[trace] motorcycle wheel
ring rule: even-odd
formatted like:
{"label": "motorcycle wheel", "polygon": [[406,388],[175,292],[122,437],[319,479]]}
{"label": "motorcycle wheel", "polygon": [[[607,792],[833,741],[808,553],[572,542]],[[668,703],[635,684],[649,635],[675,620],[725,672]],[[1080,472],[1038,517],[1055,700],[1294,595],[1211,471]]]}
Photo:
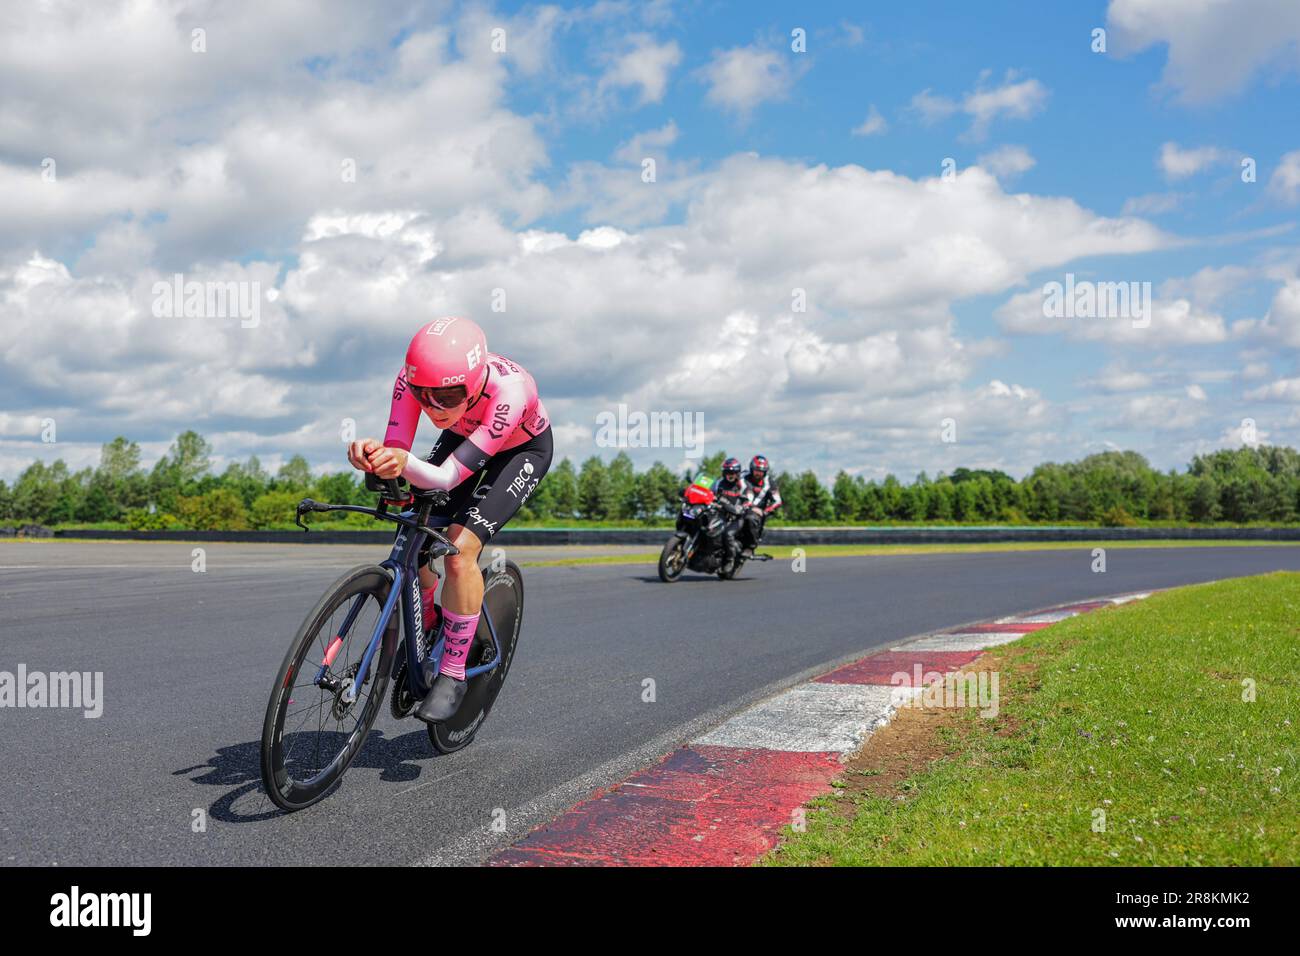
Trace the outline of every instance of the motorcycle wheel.
{"label": "motorcycle wheel", "polygon": [[658,571],[660,579],[665,583],[671,583],[678,580],[686,566],[685,541],[681,538],[673,536],[665,545],[659,558]]}

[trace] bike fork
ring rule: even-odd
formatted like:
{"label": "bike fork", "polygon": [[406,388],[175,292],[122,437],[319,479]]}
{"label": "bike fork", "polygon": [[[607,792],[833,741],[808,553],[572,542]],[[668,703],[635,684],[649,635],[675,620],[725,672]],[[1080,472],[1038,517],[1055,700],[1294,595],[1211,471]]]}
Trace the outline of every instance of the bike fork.
{"label": "bike fork", "polygon": [[[400,592],[400,572],[398,572],[383,609],[358,668],[341,697],[343,703],[353,703],[359,697],[359,688],[364,685],[376,652],[382,645],[383,636],[396,609],[396,602]],[[355,598],[343,624],[328,646],[323,662],[313,682],[331,691],[337,690],[338,678],[329,675],[329,670],[343,644],[342,635],[349,632],[368,596],[363,594]]]}
{"label": "bike fork", "polygon": [[333,636],[327,648],[322,664],[315,677],[314,684],[321,685],[343,644],[343,634],[350,632],[352,626],[365,601],[365,595],[358,595],[353,601],[352,605],[338,633]]}

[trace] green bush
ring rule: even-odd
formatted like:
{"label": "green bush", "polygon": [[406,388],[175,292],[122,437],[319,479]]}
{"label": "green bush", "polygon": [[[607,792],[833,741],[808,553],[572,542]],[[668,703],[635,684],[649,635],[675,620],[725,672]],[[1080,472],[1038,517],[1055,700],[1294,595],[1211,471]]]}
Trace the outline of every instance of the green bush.
{"label": "green bush", "polygon": [[1099,520],[1101,525],[1105,527],[1133,527],[1138,525],[1138,521],[1121,506],[1115,505],[1103,512]]}
{"label": "green bush", "polygon": [[240,496],[230,489],[219,488],[203,495],[177,498],[177,515],[187,527],[198,530],[242,530],[248,528],[247,515]]}
{"label": "green bush", "polygon": [[250,510],[249,520],[254,529],[267,529],[282,525],[293,525],[295,509],[300,497],[288,491],[276,491],[263,494],[255,499]]}
{"label": "green bush", "polygon": [[129,509],[124,516],[128,529],[138,531],[145,531],[168,530],[179,528],[181,523],[176,517],[168,513],[161,511],[150,512],[145,508]]}

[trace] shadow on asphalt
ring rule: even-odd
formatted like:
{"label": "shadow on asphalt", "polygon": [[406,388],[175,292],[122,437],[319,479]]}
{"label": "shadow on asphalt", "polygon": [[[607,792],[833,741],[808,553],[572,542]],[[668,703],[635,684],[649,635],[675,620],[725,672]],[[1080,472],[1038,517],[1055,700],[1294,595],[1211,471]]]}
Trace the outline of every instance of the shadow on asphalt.
{"label": "shadow on asphalt", "polygon": [[687,571],[678,580],[670,584],[662,581],[656,574],[650,575],[629,575],[629,579],[657,585],[663,587],[689,584],[712,583],[716,585],[724,585],[755,581],[759,578],[743,573],[739,576],[728,581],[723,581],[714,574],[705,574]]}
{"label": "shadow on asphalt", "polygon": [[[287,814],[272,805],[262,792],[259,740],[219,748],[216,754],[204,763],[173,771],[174,776],[192,775],[190,783],[232,788],[215,799],[209,806],[209,817],[227,823],[248,823],[259,822]],[[397,736],[388,736],[382,731],[372,729],[349,770],[361,767],[379,770],[381,782],[407,784],[416,780],[432,765],[430,761],[441,756],[434,749],[421,723],[420,729]],[[261,804],[266,808],[258,813],[240,812],[233,809],[236,801],[253,792],[261,794]]]}

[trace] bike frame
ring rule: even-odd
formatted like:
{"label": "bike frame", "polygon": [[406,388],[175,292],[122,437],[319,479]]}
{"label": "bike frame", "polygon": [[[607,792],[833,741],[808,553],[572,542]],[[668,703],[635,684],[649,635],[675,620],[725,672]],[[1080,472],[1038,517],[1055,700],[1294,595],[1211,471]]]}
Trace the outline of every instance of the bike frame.
{"label": "bike frame", "polygon": [[[380,564],[392,578],[392,586],[356,673],[343,695],[344,702],[354,702],[366,680],[400,600],[407,655],[407,679],[416,698],[422,698],[430,689],[424,679],[419,649],[422,638],[422,610],[418,568],[420,549],[429,534],[420,527],[445,528],[451,524],[451,518],[430,516],[431,505],[425,501],[418,510],[401,511],[396,517],[385,512],[349,506],[321,506],[307,510],[353,510],[397,521],[399,525],[390,556]],[[480,612],[487,625],[494,653],[489,663],[466,669],[466,680],[495,669],[501,662],[500,643],[489,611],[485,604]],[[340,635],[349,632],[366,600],[367,595],[357,595],[340,630]],[[329,671],[332,656],[327,654],[313,682],[320,686]],[[446,638],[440,638],[429,652],[429,658],[441,655]]]}

